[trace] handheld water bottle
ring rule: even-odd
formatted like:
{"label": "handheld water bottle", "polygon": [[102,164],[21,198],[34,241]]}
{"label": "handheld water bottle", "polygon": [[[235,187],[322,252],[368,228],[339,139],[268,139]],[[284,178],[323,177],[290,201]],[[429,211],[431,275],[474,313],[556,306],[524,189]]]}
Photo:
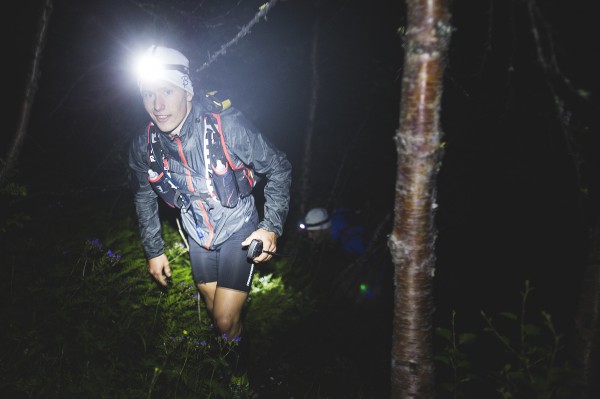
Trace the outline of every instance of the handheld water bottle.
{"label": "handheld water bottle", "polygon": [[211,162],[211,167],[212,171],[211,176],[214,187],[222,206],[232,208],[237,205],[239,197],[236,178],[233,171],[227,162],[223,163],[221,159],[217,159],[213,165]]}

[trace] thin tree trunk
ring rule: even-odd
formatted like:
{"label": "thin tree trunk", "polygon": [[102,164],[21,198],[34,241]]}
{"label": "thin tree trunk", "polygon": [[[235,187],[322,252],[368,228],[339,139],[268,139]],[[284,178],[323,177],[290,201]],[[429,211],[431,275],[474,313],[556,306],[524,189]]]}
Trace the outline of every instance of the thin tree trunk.
{"label": "thin tree trunk", "polygon": [[[300,201],[300,211],[303,216],[306,211],[310,193],[310,182],[312,143],[314,129],[316,110],[318,101],[319,79],[317,65],[319,27],[318,16],[315,16],[315,20],[313,24],[312,33],[312,43],[310,59],[311,65],[311,86],[306,129],[304,143],[304,149],[301,184]],[[317,8],[319,1],[317,0]]]}
{"label": "thin tree trunk", "polygon": [[[600,373],[600,218],[595,225],[589,226],[592,231],[589,256],[585,267],[577,306],[574,317],[574,333],[571,335],[567,350],[570,360],[577,371],[576,392],[573,397],[579,399],[595,399],[600,397],[600,382],[597,377]],[[548,89],[552,97],[556,117],[564,137],[567,151],[573,163],[581,217],[583,221],[589,220],[584,203],[588,200],[587,187],[593,182],[585,181],[582,167],[586,162],[577,148],[581,148],[581,143],[577,143],[571,126],[572,112],[557,86],[557,82],[568,87],[573,93],[578,91],[563,74],[559,68],[553,45],[544,44],[553,42],[535,1],[528,0],[526,4],[536,51],[537,59],[547,83]],[[599,203],[597,198],[594,203],[597,211]]]}
{"label": "thin tree trunk", "polygon": [[579,399],[592,399],[600,397],[600,383],[598,379],[600,372],[600,288],[600,242],[600,218],[598,218],[592,239],[590,254],[584,273],[577,310],[575,316],[575,331],[570,344],[570,358],[578,371],[579,381],[578,391],[575,397]]}
{"label": "thin tree trunk", "polygon": [[434,247],[435,241],[434,213],[436,192],[436,177],[441,164],[442,154],[440,120],[439,116],[442,93],[442,84],[451,32],[449,11],[445,0],[407,0],[407,29],[405,37],[405,54],[401,98],[399,128],[395,136],[398,158],[395,209],[393,230],[388,242],[395,268],[395,282],[391,374],[391,398],[412,398],[425,399],[434,397],[433,328],[433,280],[435,261]]}
{"label": "thin tree trunk", "polygon": [[25,94],[21,108],[20,117],[16,133],[9,151],[6,156],[6,160],[4,166],[0,172],[0,185],[4,183],[17,164],[21,146],[27,133],[29,123],[38,81],[40,73],[40,67],[43,49],[45,44],[47,31],[53,6],[52,0],[45,0],[39,22],[34,54],[32,61],[31,70],[25,91]]}

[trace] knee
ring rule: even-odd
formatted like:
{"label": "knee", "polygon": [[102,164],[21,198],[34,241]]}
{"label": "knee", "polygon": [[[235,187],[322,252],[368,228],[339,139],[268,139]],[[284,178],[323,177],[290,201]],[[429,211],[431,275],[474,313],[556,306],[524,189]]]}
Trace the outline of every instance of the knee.
{"label": "knee", "polygon": [[235,319],[229,315],[215,315],[214,320],[215,325],[217,329],[220,334],[225,334],[228,339],[236,338],[240,335],[241,327],[239,321]]}

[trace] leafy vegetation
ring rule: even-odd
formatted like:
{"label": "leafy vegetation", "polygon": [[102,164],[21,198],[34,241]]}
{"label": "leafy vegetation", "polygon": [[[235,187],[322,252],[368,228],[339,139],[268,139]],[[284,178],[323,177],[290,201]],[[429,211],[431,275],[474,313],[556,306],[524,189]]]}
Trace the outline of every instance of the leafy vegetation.
{"label": "leafy vegetation", "polygon": [[[10,398],[229,398],[230,371],[226,358],[238,343],[216,335],[203,303],[193,285],[186,245],[176,226],[165,222],[163,229],[173,273],[171,286],[163,290],[148,276],[130,200],[96,197],[49,198],[45,205],[26,188],[15,184],[0,191],[3,207],[0,242],[5,258],[0,294],[3,325],[0,343],[0,389]],[[310,276],[292,268],[294,261],[304,263],[297,242],[288,243],[295,256],[280,257],[256,273],[245,315],[253,359],[260,369],[258,385],[271,384],[276,397],[299,395],[312,398],[381,397],[387,386],[380,387],[377,393],[360,379],[365,367],[385,381],[385,354],[374,350],[382,343],[349,340],[352,330],[362,337],[371,337],[367,322],[371,309],[362,304],[344,312],[352,314],[355,325],[329,326],[320,323],[336,315],[323,311]],[[519,316],[512,312],[500,313],[497,321],[482,311],[484,324],[480,332],[461,332],[453,312],[450,327],[436,327],[438,342],[436,352],[439,398],[469,398],[484,397],[558,399],[567,397],[571,371],[562,356],[561,335],[555,330],[549,313],[541,312],[541,320],[531,321],[525,314],[527,300],[533,288],[526,284]],[[283,348],[272,344],[281,338],[289,348],[287,357],[273,352]],[[301,325],[304,329],[286,344],[287,333]],[[293,350],[305,362],[302,366],[290,364]],[[315,333],[303,336],[311,327]],[[355,357],[348,356],[348,351],[358,353]],[[364,359],[358,368],[356,358]]]}
{"label": "leafy vegetation", "polygon": [[[186,246],[175,228],[167,223],[162,226],[173,273],[171,286],[163,290],[149,278],[135,223],[131,217],[104,219],[93,217],[94,210],[101,214],[104,210],[92,206],[85,220],[98,225],[86,228],[105,232],[95,237],[80,235],[76,226],[74,232],[55,226],[56,234],[26,243],[21,239],[40,228],[38,223],[26,223],[37,218],[22,217],[19,224],[10,219],[3,227],[9,234],[3,236],[3,244],[13,246],[12,270],[11,277],[3,281],[3,292],[8,294],[3,300],[2,319],[6,321],[1,342],[0,385],[5,392],[26,397],[63,398],[152,398],[229,397],[230,365],[224,360],[237,343],[216,334],[192,280]],[[287,290],[281,277],[256,273],[248,307],[255,309],[247,315],[247,321],[261,336],[268,337],[294,314],[300,316],[299,306],[310,312],[310,302]],[[69,223],[82,217],[66,213],[61,216],[46,216],[51,223]]]}
{"label": "leafy vegetation", "polygon": [[[439,383],[440,391],[450,398],[485,397],[496,397],[504,399],[546,399],[571,398],[571,390],[576,376],[573,369],[564,358],[562,336],[556,331],[550,314],[544,311],[540,311],[541,319],[534,322],[527,317],[527,301],[533,289],[530,285],[529,281],[525,281],[519,316],[512,312],[500,312],[498,315],[503,322],[498,322],[481,310],[481,314],[485,323],[480,333],[464,332],[457,332],[455,323],[456,311],[452,313],[450,329],[438,327],[436,333],[442,343],[435,359],[443,369],[440,375],[446,376]],[[485,363],[478,365],[472,360],[476,351],[483,350],[486,356]],[[476,341],[481,341],[481,345],[476,345]]]}

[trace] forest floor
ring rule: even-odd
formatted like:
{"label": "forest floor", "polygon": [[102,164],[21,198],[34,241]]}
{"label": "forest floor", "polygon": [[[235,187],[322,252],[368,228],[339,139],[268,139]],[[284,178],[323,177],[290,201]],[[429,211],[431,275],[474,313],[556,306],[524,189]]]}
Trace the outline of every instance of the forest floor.
{"label": "forest floor", "polygon": [[390,377],[391,331],[391,301],[381,298],[364,303],[345,301],[319,305],[314,313],[289,328],[282,334],[273,338],[273,345],[268,353],[257,357],[249,373],[255,391],[260,398],[385,398],[389,397]]}
{"label": "forest floor", "polygon": [[[284,327],[271,337],[261,337],[261,343],[253,347],[252,331],[249,332],[251,356],[248,365],[248,375],[255,398],[341,398],[389,398],[389,382],[391,331],[391,287],[387,287],[377,296],[361,296],[358,290],[341,295],[333,295],[332,277],[323,270],[312,278],[321,279],[320,288],[307,290],[305,294],[314,296],[314,307],[302,317],[289,314],[290,323],[283,320]],[[45,274],[56,272],[53,255],[68,252],[68,248],[52,250],[53,256],[45,257],[42,248],[51,248],[55,242],[66,242],[75,247],[91,237],[116,233],[112,226],[118,219],[131,218],[131,204],[125,205],[126,195],[105,193],[100,195],[70,196],[64,194],[43,196],[33,194],[5,205],[3,217],[0,246],[11,253],[12,273],[32,275],[42,281]],[[25,248],[39,248],[38,252],[29,250],[24,258],[14,258]],[[21,221],[22,226],[10,225],[9,220]],[[302,282],[288,281],[292,285],[302,288]],[[19,310],[2,308],[8,315]],[[11,282],[10,291],[16,289]]]}

